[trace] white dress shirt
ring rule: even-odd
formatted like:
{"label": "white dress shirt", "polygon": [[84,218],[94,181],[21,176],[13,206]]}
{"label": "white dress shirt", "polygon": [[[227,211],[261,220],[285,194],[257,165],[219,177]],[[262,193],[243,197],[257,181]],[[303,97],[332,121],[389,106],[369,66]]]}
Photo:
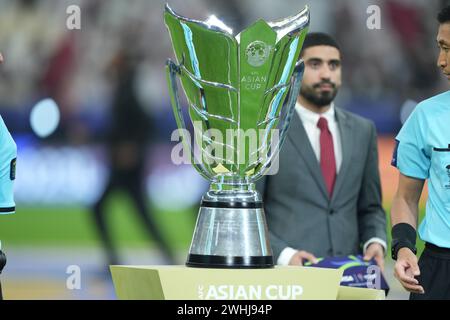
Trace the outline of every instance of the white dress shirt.
{"label": "white dress shirt", "polygon": [[[307,134],[310,143],[318,161],[320,164],[320,130],[317,126],[320,117],[324,117],[328,122],[328,126],[333,138],[334,149],[336,162],[336,169],[338,174],[342,164],[342,146],[339,128],[335,114],[335,107],[333,103],[327,112],[320,114],[316,113],[304,107],[297,102],[296,110],[301,120]],[[298,250],[288,247],[281,252],[277,262],[278,265],[288,265],[290,260]],[[364,244],[363,251],[365,253],[369,245],[375,242],[381,244],[383,247],[386,254],[387,243],[379,238],[372,238]]]}

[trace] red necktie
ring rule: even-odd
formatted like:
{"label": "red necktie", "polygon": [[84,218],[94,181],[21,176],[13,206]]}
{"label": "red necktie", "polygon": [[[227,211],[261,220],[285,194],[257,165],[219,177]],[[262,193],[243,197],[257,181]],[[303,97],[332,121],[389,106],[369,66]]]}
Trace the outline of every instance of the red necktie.
{"label": "red necktie", "polygon": [[336,163],[334,149],[333,140],[332,135],[329,129],[327,120],[325,118],[321,117],[318,122],[317,127],[321,130],[320,139],[320,164],[322,172],[329,195],[332,196],[335,182],[336,178]]}

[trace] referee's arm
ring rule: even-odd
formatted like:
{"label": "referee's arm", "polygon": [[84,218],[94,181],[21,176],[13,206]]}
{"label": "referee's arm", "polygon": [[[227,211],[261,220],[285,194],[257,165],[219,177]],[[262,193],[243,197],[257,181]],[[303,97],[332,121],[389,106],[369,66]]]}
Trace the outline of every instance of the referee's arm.
{"label": "referee's arm", "polygon": [[[4,255],[1,251],[1,246],[0,249],[0,274],[4,266],[4,262],[5,264],[6,262],[6,258],[2,258],[4,257]],[[3,298],[1,284],[0,282],[0,300],[4,299]],[[3,57],[1,53],[0,54],[0,64],[3,63]],[[3,261],[4,259],[5,261]]]}
{"label": "referee's arm", "polygon": [[391,215],[391,221],[393,228],[392,242],[393,252],[397,259],[394,274],[401,284],[407,291],[415,293],[424,293],[424,289],[414,277],[420,275],[420,271],[417,257],[412,247],[415,247],[415,240],[418,221],[418,206],[425,180],[408,177],[400,173],[399,176],[398,188],[392,204]]}

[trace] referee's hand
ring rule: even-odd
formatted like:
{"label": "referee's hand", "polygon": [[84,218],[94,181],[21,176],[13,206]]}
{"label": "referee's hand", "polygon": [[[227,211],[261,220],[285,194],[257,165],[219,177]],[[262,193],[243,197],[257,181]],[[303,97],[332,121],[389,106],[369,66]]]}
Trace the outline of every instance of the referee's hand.
{"label": "referee's hand", "polygon": [[396,277],[404,288],[411,293],[424,294],[425,292],[423,288],[415,277],[420,275],[420,270],[418,264],[418,260],[416,256],[410,249],[406,248],[402,248],[398,251],[397,260],[395,267],[394,276]]}

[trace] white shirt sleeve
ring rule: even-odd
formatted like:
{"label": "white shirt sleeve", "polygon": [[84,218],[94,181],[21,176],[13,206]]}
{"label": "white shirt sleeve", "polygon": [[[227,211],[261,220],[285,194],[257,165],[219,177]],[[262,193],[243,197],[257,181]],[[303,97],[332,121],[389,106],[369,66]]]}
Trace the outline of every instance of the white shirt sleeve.
{"label": "white shirt sleeve", "polygon": [[387,245],[385,241],[379,238],[375,237],[370,239],[364,244],[363,249],[363,253],[365,254],[369,245],[373,243],[378,243],[383,247],[385,255],[386,255],[387,251]]}
{"label": "white shirt sleeve", "polygon": [[286,247],[281,253],[277,260],[277,265],[286,266],[288,266],[290,261],[292,258],[298,251],[292,248],[288,247]]}

